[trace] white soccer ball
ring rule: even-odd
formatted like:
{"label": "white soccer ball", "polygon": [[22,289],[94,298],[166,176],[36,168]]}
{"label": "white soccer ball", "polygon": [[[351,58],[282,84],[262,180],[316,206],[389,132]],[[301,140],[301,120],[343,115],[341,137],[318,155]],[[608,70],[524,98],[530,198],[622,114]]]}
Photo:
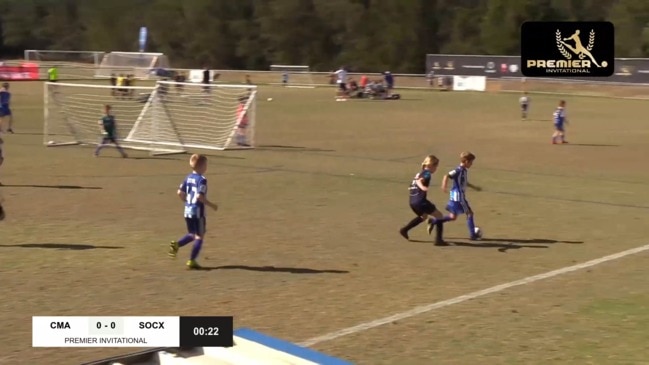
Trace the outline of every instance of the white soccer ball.
{"label": "white soccer ball", "polygon": [[478,238],[482,238],[483,236],[483,232],[481,228],[479,227],[475,227],[474,232],[476,237]]}
{"label": "white soccer ball", "polygon": [[53,141],[48,141],[48,145],[52,145],[56,143]]}
{"label": "white soccer ball", "polygon": [[269,102],[272,102],[273,100],[273,98],[267,98],[268,103]]}

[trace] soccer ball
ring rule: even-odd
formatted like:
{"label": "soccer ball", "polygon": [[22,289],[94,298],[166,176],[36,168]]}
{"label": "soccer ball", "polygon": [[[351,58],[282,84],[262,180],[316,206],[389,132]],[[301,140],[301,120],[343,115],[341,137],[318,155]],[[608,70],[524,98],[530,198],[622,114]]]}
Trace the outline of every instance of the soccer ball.
{"label": "soccer ball", "polygon": [[268,103],[269,102],[272,102],[273,100],[273,98],[267,98]]}
{"label": "soccer ball", "polygon": [[475,236],[478,238],[482,238],[483,236],[483,232],[480,227],[475,227],[474,232]]}

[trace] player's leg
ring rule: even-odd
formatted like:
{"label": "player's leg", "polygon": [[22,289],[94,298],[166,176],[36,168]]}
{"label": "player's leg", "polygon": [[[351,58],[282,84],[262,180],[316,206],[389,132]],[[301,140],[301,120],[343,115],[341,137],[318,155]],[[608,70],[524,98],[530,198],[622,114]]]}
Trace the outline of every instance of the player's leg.
{"label": "player's leg", "polygon": [[522,107],[522,118],[523,120],[527,119],[527,111],[528,107],[527,104],[523,104]]}
{"label": "player's leg", "polygon": [[415,214],[417,216],[410,221],[404,226],[399,231],[400,235],[406,239],[410,239],[409,238],[408,232],[423,222],[424,222],[427,217],[427,215],[423,206],[423,202],[418,204],[411,204],[410,207]]}
{"label": "player's leg", "polygon": [[101,150],[106,146],[109,141],[109,139],[103,136],[99,143],[94,152],[94,156],[97,157],[98,157]]}
{"label": "player's leg", "polygon": [[116,138],[110,138],[110,142],[115,145],[115,146],[123,158],[127,158],[128,156],[119,143]]}
{"label": "player's leg", "polygon": [[169,249],[169,253],[168,253],[170,257],[175,258],[180,247],[182,247],[188,244],[196,239],[195,233],[197,229],[198,224],[196,223],[194,218],[185,218],[187,233],[182,237],[176,241],[171,241]]}
{"label": "player's leg", "polygon": [[565,138],[565,129],[562,125],[560,130],[559,137],[559,138],[562,144],[568,143]]}
{"label": "player's leg", "polygon": [[555,125],[555,131],[553,132],[552,139],[552,144],[557,144],[557,138],[558,138],[560,134],[559,127]]}
{"label": "player's leg", "polygon": [[436,228],[436,232],[435,245],[439,246],[443,246],[447,245],[443,238],[444,223],[450,220],[449,216],[445,217],[433,204],[433,209],[430,215],[432,216],[428,221],[428,225],[427,230],[429,234],[432,234],[433,229]]}
{"label": "player's leg", "polygon": [[203,242],[203,238],[206,231],[206,221],[204,217],[196,220],[196,229],[195,238],[191,253],[190,259],[187,263],[187,267],[190,269],[201,269],[200,265],[196,261],[202,247]]}
{"label": "player's leg", "polygon": [[9,133],[14,134],[13,125],[13,116],[11,110],[7,109],[5,112],[5,117],[7,120],[8,129],[7,130]]}
{"label": "player's leg", "polygon": [[467,219],[467,226],[469,233],[469,238],[472,240],[477,240],[478,238],[476,235],[475,231],[474,214],[467,201],[461,201],[463,210],[466,215]]}

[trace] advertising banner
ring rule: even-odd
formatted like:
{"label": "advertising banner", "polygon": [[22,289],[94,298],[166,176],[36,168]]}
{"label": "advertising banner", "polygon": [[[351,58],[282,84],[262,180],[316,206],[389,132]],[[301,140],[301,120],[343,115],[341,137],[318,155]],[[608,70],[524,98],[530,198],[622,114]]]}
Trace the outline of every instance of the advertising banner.
{"label": "advertising banner", "polygon": [[[470,55],[451,55],[429,54],[426,59],[427,73],[432,71],[435,76],[485,76],[489,78],[514,77],[523,77],[520,68],[521,57],[517,56],[492,56]],[[649,84],[649,59],[639,58],[615,58],[615,69],[613,75],[609,77],[595,77],[575,76],[570,80],[577,80],[599,82],[636,83]]]}
{"label": "advertising banner", "polygon": [[37,65],[32,63],[25,63],[19,66],[12,66],[0,65],[0,80],[4,81],[29,80],[39,80],[39,69]]}
{"label": "advertising banner", "polygon": [[453,91],[486,91],[486,76],[453,76]]}

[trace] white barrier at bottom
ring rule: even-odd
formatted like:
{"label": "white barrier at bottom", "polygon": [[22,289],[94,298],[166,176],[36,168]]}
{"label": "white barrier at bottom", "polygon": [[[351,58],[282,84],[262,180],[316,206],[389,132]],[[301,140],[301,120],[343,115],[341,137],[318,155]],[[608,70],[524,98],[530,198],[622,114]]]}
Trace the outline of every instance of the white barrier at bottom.
{"label": "white barrier at bottom", "polygon": [[486,76],[453,76],[453,91],[486,91]]}

